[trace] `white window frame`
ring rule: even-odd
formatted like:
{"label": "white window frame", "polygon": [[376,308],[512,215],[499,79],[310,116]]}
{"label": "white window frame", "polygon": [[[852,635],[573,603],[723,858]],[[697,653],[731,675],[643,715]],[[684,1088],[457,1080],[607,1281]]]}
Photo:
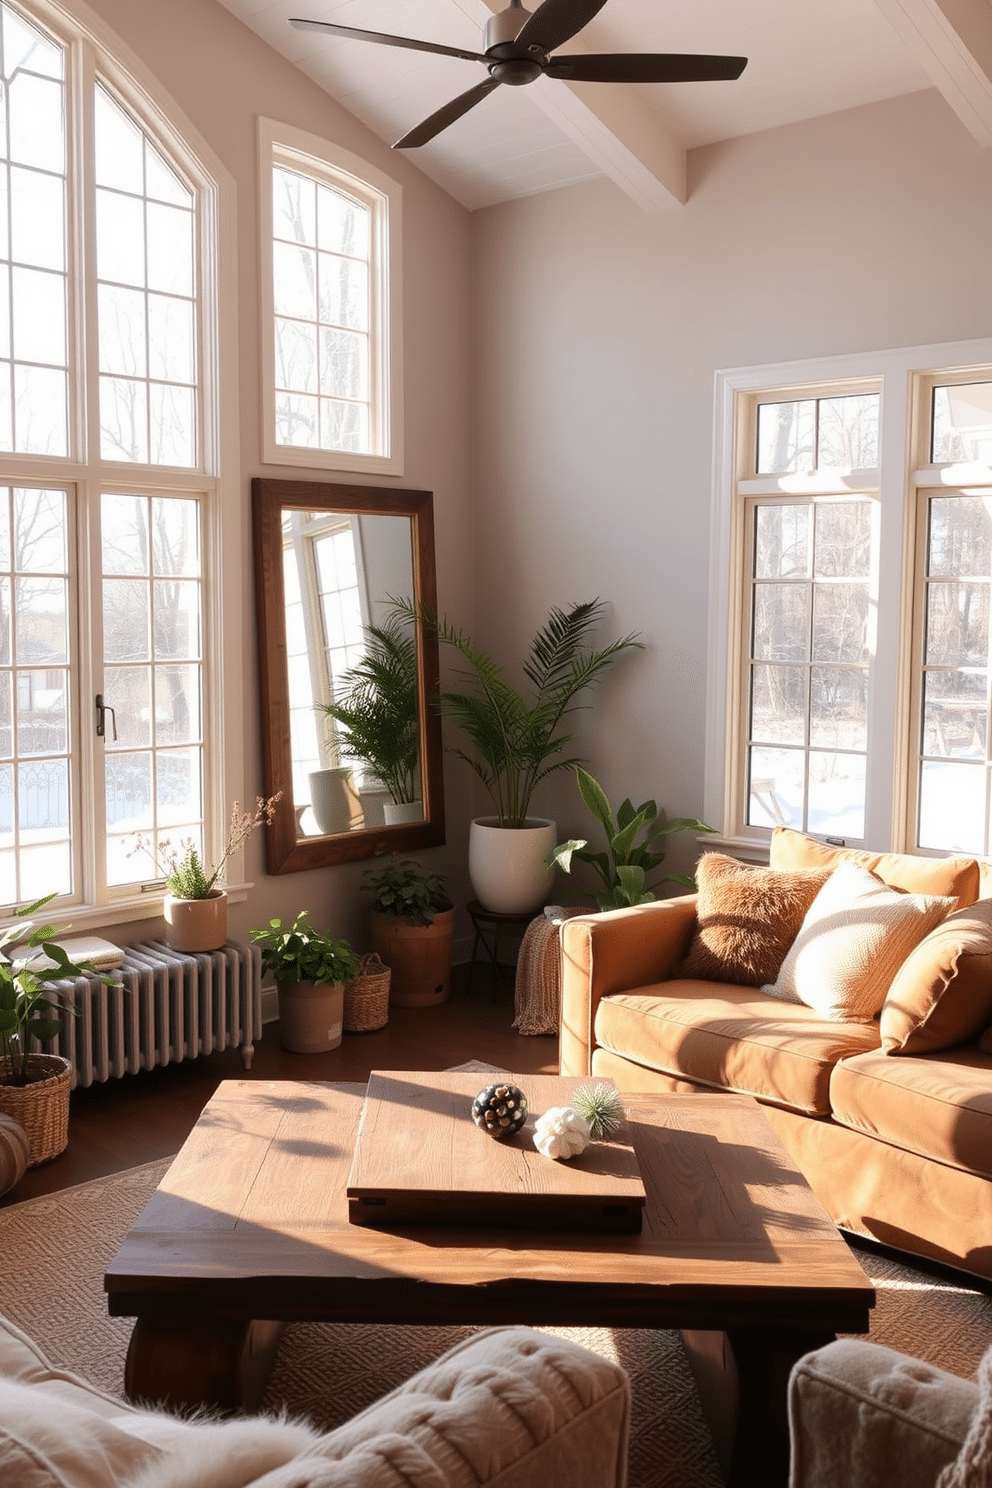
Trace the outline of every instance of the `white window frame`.
{"label": "white window frame", "polygon": [[[261,458],[263,463],[399,476],[404,470],[402,347],[402,187],[388,176],[350,152],[315,135],[261,116],[258,122],[260,257]],[[371,322],[370,331],[371,452],[366,453],[287,445],[276,442],[274,324],[272,170],[277,164],[295,170],[355,197],[371,210],[372,222],[370,257]]]}
{"label": "white window frame", "polygon": [[[243,730],[223,727],[243,706],[243,583],[238,376],[236,195],[234,181],[192,122],[131,50],[80,0],[70,9],[50,0],[13,0],[27,18],[48,29],[67,50],[67,81],[82,101],[77,115],[85,132],[92,131],[92,91],[98,76],[199,192],[198,253],[201,330],[198,348],[202,433],[196,469],[137,466],[100,459],[96,345],[86,342],[80,287],[88,269],[95,276],[92,246],[82,244],[77,194],[94,191],[88,165],[83,174],[78,143],[72,144],[69,196],[70,366],[83,369],[70,394],[70,451],[67,459],[0,454],[0,482],[64,486],[92,512],[102,491],[184,494],[201,497],[202,580],[204,599],[204,857],[216,860],[224,848],[232,799],[244,800]],[[91,791],[78,786],[102,773],[102,756],[93,725],[94,670],[102,667],[99,636],[88,634],[90,610],[74,605],[75,636],[88,644],[77,655],[76,699],[70,743],[77,808],[73,829],[78,893],[52,904],[78,930],[146,919],[162,913],[163,889],[155,880],[108,890],[102,857],[103,829]],[[99,583],[99,554],[92,527],[77,520],[74,542],[78,592]],[[246,898],[243,852],[229,861],[226,886],[231,899]],[[15,922],[0,896],[0,928]]]}
{"label": "white window frame", "polygon": [[[914,846],[910,823],[915,819],[913,711],[915,693],[914,572],[917,527],[914,460],[918,437],[915,420],[921,383],[933,374],[952,380],[992,363],[992,338],[717,371],[715,375],[709,594],[707,720],[704,765],[704,818],[718,830],[706,843],[723,846],[745,860],[767,861],[770,829],[744,827],[742,630],[744,623],[744,504],[739,495],[742,484],[756,495],[762,490],[808,495],[824,489],[817,476],[790,475],[741,481],[742,410],[752,408],[757,393],[776,399],[877,386],[881,391],[878,482],[874,495],[879,504],[879,560],[873,596],[876,614],[868,718],[869,750],[864,844],[876,850],[927,852]],[[851,485],[860,490],[858,472],[851,472]],[[834,472],[829,489],[838,490]]]}

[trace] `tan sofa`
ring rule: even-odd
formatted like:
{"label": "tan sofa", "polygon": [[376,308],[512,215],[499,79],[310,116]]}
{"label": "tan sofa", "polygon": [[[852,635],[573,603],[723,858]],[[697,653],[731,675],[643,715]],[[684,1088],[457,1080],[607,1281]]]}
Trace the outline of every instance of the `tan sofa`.
{"label": "tan sofa", "polygon": [[843,861],[859,861],[882,881],[907,894],[941,895],[949,900],[946,917],[900,965],[878,1017],[840,1022],[751,985],[674,974],[719,914],[697,915],[697,895],[570,919],[562,928],[561,1073],[611,1077],[621,1090],[685,1092],[721,1089],[754,1096],[837,1225],[891,1246],[992,1278],[992,1055],[981,1048],[981,1034],[992,1021],[992,903],[983,890],[983,867],[974,859],[861,854],[835,849],[786,829],[775,829],[768,869],[753,870],[759,891],[762,875],[820,873],[819,883]]}

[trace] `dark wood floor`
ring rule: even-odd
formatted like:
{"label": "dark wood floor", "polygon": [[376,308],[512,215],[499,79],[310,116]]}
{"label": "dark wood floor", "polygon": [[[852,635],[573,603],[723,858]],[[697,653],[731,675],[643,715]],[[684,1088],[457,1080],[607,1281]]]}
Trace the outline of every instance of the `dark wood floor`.
{"label": "dark wood floor", "polygon": [[219,1082],[225,1079],[302,1079],[364,1081],[372,1069],[438,1069],[477,1059],[520,1073],[557,1072],[558,1043],[553,1037],[525,1037],[513,1032],[513,992],[511,976],[504,970],[494,995],[488,967],[479,967],[471,991],[466,984],[466,967],[455,968],[449,1001],[429,1009],[391,1008],[387,1027],[372,1033],[345,1035],[339,1048],[323,1055],[297,1055],[280,1049],[278,1023],[266,1024],[249,1072],[245,1073],[237,1050],[229,1049],[183,1063],[150,1070],[72,1091],[68,1150],[54,1160],[30,1170],[12,1192],[0,1198],[1,1207],[176,1153]]}

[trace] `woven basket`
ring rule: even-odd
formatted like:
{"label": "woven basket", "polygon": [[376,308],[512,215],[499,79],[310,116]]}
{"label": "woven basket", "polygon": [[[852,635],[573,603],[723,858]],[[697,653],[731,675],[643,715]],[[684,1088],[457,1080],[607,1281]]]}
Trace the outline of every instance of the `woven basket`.
{"label": "woven basket", "polygon": [[344,984],[343,1029],[348,1032],[374,1031],[387,1024],[391,970],[374,952],[362,959],[360,975]]}
{"label": "woven basket", "polygon": [[36,1080],[25,1086],[3,1084],[12,1064],[8,1057],[0,1058],[0,1111],[14,1118],[27,1132],[30,1149],[29,1166],[33,1167],[59,1155],[68,1145],[69,1096],[72,1070],[69,1061],[58,1055],[33,1054],[29,1057],[34,1068],[46,1070],[44,1078]]}

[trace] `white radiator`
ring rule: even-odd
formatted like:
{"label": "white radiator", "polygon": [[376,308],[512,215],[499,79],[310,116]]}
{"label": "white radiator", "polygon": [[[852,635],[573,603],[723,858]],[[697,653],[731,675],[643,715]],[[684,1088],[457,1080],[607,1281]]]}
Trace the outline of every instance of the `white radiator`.
{"label": "white radiator", "polygon": [[229,944],[219,951],[190,954],[177,952],[165,943],[154,942],[126,947],[124,966],[108,974],[121,985],[109,988],[93,976],[53,983],[74,1002],[75,1016],[67,1010],[60,1015],[60,1031],[54,1040],[35,1046],[72,1060],[74,1085],[82,1086],[231,1047],[238,1047],[245,1069],[250,1068],[255,1043],[262,1031],[260,950],[255,946]]}

